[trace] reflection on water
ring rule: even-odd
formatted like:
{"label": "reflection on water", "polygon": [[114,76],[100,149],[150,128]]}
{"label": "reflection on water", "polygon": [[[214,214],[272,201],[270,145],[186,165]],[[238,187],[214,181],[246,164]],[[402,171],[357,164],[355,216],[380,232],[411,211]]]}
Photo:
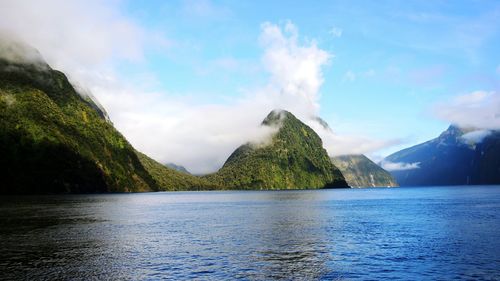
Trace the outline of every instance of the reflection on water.
{"label": "reflection on water", "polygon": [[316,208],[309,208],[309,202],[317,200],[320,193],[274,192],[266,192],[263,200],[273,203],[262,206],[262,221],[253,222],[253,228],[260,229],[260,233],[256,238],[255,245],[256,249],[255,254],[251,255],[252,263],[261,264],[259,274],[267,279],[278,279],[282,278],[293,279],[316,279],[324,275],[328,270],[324,262],[330,258],[326,243],[328,240],[324,229],[321,229],[321,215]]}
{"label": "reflection on water", "polygon": [[371,279],[375,280],[400,278],[406,280],[435,279],[497,279],[500,273],[500,187],[458,187],[304,191],[202,192],[14,197],[0,197],[0,279],[10,280],[25,279],[201,279],[205,280],[236,279],[250,280]]}

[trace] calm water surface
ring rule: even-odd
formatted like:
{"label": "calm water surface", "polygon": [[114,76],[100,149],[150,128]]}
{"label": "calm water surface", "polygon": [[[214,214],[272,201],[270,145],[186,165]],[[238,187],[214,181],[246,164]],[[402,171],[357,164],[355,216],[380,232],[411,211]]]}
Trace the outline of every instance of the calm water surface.
{"label": "calm water surface", "polygon": [[500,186],[322,190],[309,191],[191,192],[15,197],[0,197],[0,278],[5,280],[62,279],[129,279],[133,280],[182,279],[217,280],[225,279],[266,280],[282,279],[365,280],[399,279],[404,280],[450,280],[455,279],[500,280]]}

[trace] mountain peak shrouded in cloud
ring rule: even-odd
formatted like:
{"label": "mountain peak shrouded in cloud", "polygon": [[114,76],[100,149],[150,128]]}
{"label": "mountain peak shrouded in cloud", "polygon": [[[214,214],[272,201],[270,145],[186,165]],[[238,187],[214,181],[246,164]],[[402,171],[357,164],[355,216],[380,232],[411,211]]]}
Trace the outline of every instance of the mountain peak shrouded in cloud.
{"label": "mountain peak shrouded in cloud", "polygon": [[385,158],[382,162],[382,167],[391,172],[401,186],[422,186],[488,184],[499,184],[500,176],[498,172],[500,168],[500,131],[482,130],[470,127],[466,128],[455,125],[451,125],[436,138],[392,154]]}
{"label": "mountain peak shrouded in cloud", "polygon": [[114,123],[129,139],[136,147],[164,163],[171,162],[184,166],[195,174],[211,173],[217,170],[232,151],[242,143],[266,141],[275,128],[259,126],[263,117],[274,108],[283,108],[306,120],[318,114],[319,106],[319,90],[323,80],[322,69],[327,63],[332,55],[321,49],[312,41],[301,41],[296,26],[289,22],[282,26],[268,23],[261,24],[261,33],[258,40],[263,51],[261,63],[269,78],[265,84],[248,87],[243,95],[225,104],[205,104],[182,98],[175,97],[163,92],[149,92],[139,89],[118,87],[113,89],[94,86],[94,93],[108,110]]}
{"label": "mountain peak shrouded in cloud", "polygon": [[[21,79],[29,78],[32,82],[43,87],[53,88],[57,83],[51,74],[52,70],[38,50],[34,48],[20,39],[8,34],[0,34],[0,63],[2,60],[6,63],[5,72],[21,77],[25,77]],[[108,114],[102,106],[92,94],[87,89],[79,87],[75,84],[70,85],[74,88],[76,93],[82,98],[104,118],[109,122],[110,120]]]}
{"label": "mountain peak shrouded in cloud", "polygon": [[285,119],[291,115],[291,113],[285,110],[281,109],[275,109],[270,112],[262,122],[262,125],[273,126],[279,127]]}
{"label": "mountain peak shrouded in cloud", "polygon": [[33,64],[48,69],[48,66],[39,51],[23,42],[19,39],[12,35],[5,32],[0,32],[0,59],[3,59],[11,63],[20,64]]}
{"label": "mountain peak shrouded in cloud", "polygon": [[463,128],[469,127],[486,130],[496,130],[500,129],[500,93],[496,91],[475,91],[470,93],[456,96],[450,101],[444,102],[439,104],[434,107],[435,114],[440,118]]}
{"label": "mountain peak shrouded in cloud", "polygon": [[271,136],[269,142],[263,145],[252,143],[243,144],[232,153],[219,171],[206,177],[210,181],[227,188],[246,189],[301,189],[305,187],[311,189],[320,188],[347,187],[344,177],[331,161],[326,151],[323,147],[320,137],[309,127],[287,110],[272,110],[261,123],[261,127],[270,127],[278,129]]}
{"label": "mountain peak shrouded in cloud", "polygon": [[489,130],[483,130],[479,129],[481,130],[476,130],[469,132],[466,133],[461,136],[462,141],[463,140],[467,143],[473,144],[480,143],[487,137],[493,133],[493,131]]}

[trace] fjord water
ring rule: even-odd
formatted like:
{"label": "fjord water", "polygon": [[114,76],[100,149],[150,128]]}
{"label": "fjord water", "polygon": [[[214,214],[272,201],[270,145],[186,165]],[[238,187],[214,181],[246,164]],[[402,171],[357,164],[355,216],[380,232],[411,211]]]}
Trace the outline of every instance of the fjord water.
{"label": "fjord water", "polygon": [[458,186],[452,187],[353,189],[296,191],[256,191],[198,192],[4,197],[0,198],[0,278],[8,280],[61,279],[133,279],[190,279],[213,280],[230,279],[259,280],[286,279],[362,280],[373,279],[433,280],[470,279],[494,280],[500,278],[500,186]]}

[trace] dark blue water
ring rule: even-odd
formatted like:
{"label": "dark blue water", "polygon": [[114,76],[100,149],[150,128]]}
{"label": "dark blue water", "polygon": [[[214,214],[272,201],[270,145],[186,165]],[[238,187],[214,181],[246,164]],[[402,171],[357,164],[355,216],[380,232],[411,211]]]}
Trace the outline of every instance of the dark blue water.
{"label": "dark blue water", "polygon": [[97,279],[190,279],[211,280],[232,279],[255,280],[291,279],[356,280],[400,279],[405,280],[450,280],[455,279],[500,280],[500,186],[463,187],[322,190],[310,191],[195,192],[19,197],[4,197],[0,199],[0,277],[7,280],[60,279],[82,280]]}

